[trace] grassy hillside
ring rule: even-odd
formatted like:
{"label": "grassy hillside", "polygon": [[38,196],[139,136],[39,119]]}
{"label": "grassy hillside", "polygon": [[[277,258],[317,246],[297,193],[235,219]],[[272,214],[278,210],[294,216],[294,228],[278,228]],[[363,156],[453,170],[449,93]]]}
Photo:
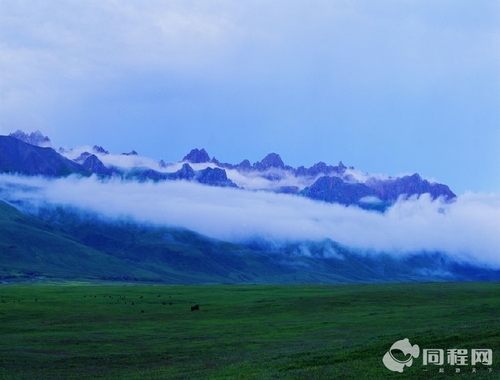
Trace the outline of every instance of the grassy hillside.
{"label": "grassy hillside", "polygon": [[94,281],[122,281],[176,284],[237,283],[334,283],[371,282],[458,281],[483,281],[500,280],[500,271],[458,263],[439,253],[422,253],[412,256],[397,257],[387,254],[368,255],[356,253],[331,241],[315,242],[287,243],[277,247],[263,242],[244,245],[214,240],[186,230],[139,225],[129,222],[104,221],[93,215],[82,215],[66,210],[42,210],[38,217],[22,213],[8,204],[0,202],[0,281],[14,282],[25,281],[69,280]]}
{"label": "grassy hillside", "polygon": [[238,245],[212,240],[186,230],[144,227],[129,223],[107,223],[92,217],[82,217],[62,210],[46,212],[43,219],[22,213],[4,202],[0,202],[0,277],[5,281],[44,280],[96,280],[161,282],[181,284],[192,283],[236,283],[257,281],[266,282],[293,282],[297,280],[292,268],[285,267],[268,255]]}
{"label": "grassy hillside", "polygon": [[[0,379],[42,379],[53,378],[76,379],[311,379],[497,379],[500,373],[500,286],[496,283],[458,283],[428,284],[240,286],[2,286],[0,292]],[[493,365],[489,367],[478,364],[474,375],[470,365],[461,367],[461,373],[456,373],[456,366],[423,366],[421,356],[402,374],[389,372],[382,364],[382,358],[394,342],[407,337],[421,348],[458,349],[488,348],[493,350]],[[199,304],[199,311],[191,311],[190,307]]]}
{"label": "grassy hillside", "polygon": [[141,271],[127,265],[117,259],[76,241],[72,237],[65,234],[57,227],[34,217],[20,213],[17,209],[3,202],[0,202],[0,274],[4,280],[33,280],[41,277],[75,279],[84,277],[90,279],[98,279],[103,276],[142,275]]}

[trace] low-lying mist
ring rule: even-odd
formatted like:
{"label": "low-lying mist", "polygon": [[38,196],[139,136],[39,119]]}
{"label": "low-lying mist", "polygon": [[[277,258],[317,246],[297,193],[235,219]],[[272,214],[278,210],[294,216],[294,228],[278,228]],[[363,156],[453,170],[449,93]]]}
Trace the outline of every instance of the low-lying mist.
{"label": "low-lying mist", "polygon": [[500,196],[496,194],[483,194],[467,193],[460,196],[452,203],[432,199],[426,195],[401,199],[384,213],[363,210],[357,207],[349,207],[310,200],[302,197],[264,192],[206,186],[183,181],[147,182],[142,183],[115,179],[103,181],[94,177],[86,178],[72,177],[57,179],[0,175],[0,198],[24,207],[32,212],[42,207],[70,207],[74,210],[95,213],[110,220],[128,220],[162,226],[183,227],[214,238],[234,242],[244,242],[254,239],[267,239],[278,242],[320,241],[327,238],[349,247],[368,252],[381,252],[398,254],[439,251],[451,255],[460,260],[474,261],[500,268]]}

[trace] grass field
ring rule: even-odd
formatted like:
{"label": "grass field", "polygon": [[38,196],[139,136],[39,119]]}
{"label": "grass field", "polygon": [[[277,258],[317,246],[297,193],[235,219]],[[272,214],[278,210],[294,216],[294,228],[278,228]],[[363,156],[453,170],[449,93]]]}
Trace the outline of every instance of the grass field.
{"label": "grass field", "polygon": [[[500,285],[496,283],[427,283],[423,284],[330,285],[167,286],[129,285],[10,285],[0,287],[0,379],[282,379],[496,379],[500,377]],[[476,366],[477,373],[472,373],[472,366],[451,366],[422,365],[422,355],[402,374],[390,371],[383,366],[382,358],[394,342],[407,337],[421,348],[460,349],[488,348],[493,350],[493,365],[489,367],[480,364]],[[200,311],[191,311],[190,306],[200,305]]]}

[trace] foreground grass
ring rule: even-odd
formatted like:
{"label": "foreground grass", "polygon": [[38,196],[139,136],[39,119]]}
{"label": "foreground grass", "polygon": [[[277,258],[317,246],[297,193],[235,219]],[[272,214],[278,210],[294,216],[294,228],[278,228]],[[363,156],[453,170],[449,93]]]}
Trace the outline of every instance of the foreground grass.
{"label": "foreground grass", "polygon": [[[74,286],[0,286],[0,379],[84,379],[88,378],[147,379],[385,379],[455,378],[496,379],[500,374],[500,293],[500,285],[491,283],[427,284],[243,286]],[[493,350],[492,372],[480,364],[473,375],[471,366],[463,366],[460,373],[455,373],[457,367],[443,366],[445,373],[439,373],[437,366],[423,366],[420,358],[402,374],[389,372],[383,365],[381,359],[395,341],[406,338],[423,348],[489,348]],[[190,306],[200,304],[200,311],[190,311]]]}

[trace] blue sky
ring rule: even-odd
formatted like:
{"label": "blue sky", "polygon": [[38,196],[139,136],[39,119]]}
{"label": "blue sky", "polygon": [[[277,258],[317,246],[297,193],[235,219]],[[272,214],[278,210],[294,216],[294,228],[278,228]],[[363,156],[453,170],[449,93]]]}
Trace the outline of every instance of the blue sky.
{"label": "blue sky", "polygon": [[168,161],[179,161],[191,148],[203,148],[222,161],[235,163],[247,158],[253,163],[271,152],[278,152],[287,164],[309,166],[319,161],[335,164],[340,160],[365,172],[391,174],[419,172],[423,176],[448,184],[454,192],[500,192],[500,3],[496,1],[291,1],[94,1],[0,1],[0,132],[4,134],[20,129],[30,132],[38,129],[50,136],[56,146],[71,147],[96,143],[115,153],[136,150],[141,154]]}

